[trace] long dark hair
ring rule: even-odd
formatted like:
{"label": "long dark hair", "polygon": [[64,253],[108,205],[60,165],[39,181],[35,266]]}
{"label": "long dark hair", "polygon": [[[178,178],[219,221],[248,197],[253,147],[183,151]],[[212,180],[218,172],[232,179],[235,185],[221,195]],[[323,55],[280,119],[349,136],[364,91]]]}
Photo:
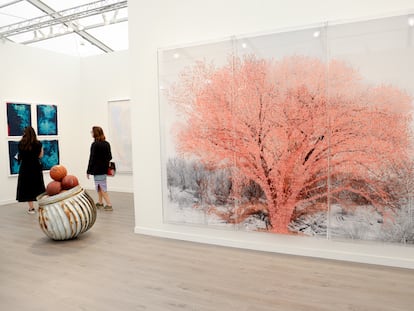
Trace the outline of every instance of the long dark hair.
{"label": "long dark hair", "polygon": [[92,129],[93,136],[95,141],[105,141],[106,139],[102,128],[98,126],[93,126]]}
{"label": "long dark hair", "polygon": [[20,142],[20,146],[22,150],[32,150],[33,145],[39,143],[39,141],[33,128],[34,127],[28,126],[24,129],[24,130],[22,138]]}

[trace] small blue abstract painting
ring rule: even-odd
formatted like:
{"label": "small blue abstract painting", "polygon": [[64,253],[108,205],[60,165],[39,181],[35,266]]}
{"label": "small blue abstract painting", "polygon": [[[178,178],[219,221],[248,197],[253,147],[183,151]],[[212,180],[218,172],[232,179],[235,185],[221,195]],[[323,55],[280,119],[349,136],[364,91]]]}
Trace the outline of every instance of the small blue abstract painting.
{"label": "small blue abstract painting", "polygon": [[42,146],[43,146],[44,154],[41,160],[43,168],[43,170],[50,170],[54,165],[58,165],[59,163],[59,149],[58,140],[41,140]]}
{"label": "small blue abstract painting", "polygon": [[31,104],[11,103],[6,103],[7,107],[7,116],[8,132],[8,136],[19,136],[23,135],[23,131],[26,126],[31,126]]}
{"label": "small blue abstract painting", "polygon": [[55,105],[37,105],[37,123],[38,135],[56,135],[58,134],[57,125],[57,106]]}
{"label": "small blue abstract painting", "polygon": [[8,141],[9,155],[9,161],[10,173],[11,175],[15,175],[19,173],[20,164],[18,162],[18,141]]}

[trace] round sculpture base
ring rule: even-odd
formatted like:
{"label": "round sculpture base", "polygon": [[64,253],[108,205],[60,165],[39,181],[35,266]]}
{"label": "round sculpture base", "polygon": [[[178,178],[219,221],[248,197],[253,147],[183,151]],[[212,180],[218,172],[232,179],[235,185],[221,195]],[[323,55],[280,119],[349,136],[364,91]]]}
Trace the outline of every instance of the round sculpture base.
{"label": "round sculpture base", "polygon": [[91,228],[95,222],[97,215],[97,210],[94,201],[84,189],[78,185],[78,186],[53,196],[48,196],[45,192],[37,197],[39,208],[39,224],[44,233],[53,240],[65,240],[72,239]]}

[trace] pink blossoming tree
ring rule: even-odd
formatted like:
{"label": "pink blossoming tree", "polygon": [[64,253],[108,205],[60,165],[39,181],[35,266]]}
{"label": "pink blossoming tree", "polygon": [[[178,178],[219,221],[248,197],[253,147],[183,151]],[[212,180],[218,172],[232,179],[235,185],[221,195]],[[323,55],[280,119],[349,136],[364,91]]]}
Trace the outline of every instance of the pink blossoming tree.
{"label": "pink blossoming tree", "polygon": [[261,187],[266,197],[266,209],[273,232],[288,233],[288,225],[298,214],[299,207],[312,204],[327,208],[329,202],[344,202],[344,194],[357,196],[379,210],[390,204],[390,197],[383,172],[388,163],[398,163],[407,158],[410,141],[409,125],[411,121],[409,112],[411,99],[406,93],[391,86],[368,86],[353,68],[340,61],[331,61],[328,65],[315,58],[296,56],[288,57],[279,61],[259,59],[253,56],[243,58],[231,57],[225,66],[218,68],[205,62],[197,62],[194,66],[183,71],[177,83],[169,90],[168,98],[181,115],[181,121],[175,128],[177,150],[184,156],[196,157],[211,168],[230,167],[234,170],[234,184],[250,179]]}

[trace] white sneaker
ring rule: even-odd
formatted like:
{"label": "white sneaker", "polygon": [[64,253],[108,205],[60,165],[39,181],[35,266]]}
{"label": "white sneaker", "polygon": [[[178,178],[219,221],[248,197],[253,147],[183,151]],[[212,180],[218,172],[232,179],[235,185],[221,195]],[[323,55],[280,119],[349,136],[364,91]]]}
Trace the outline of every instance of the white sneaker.
{"label": "white sneaker", "polygon": [[35,209],[29,209],[27,212],[30,214],[35,214],[36,213]]}

